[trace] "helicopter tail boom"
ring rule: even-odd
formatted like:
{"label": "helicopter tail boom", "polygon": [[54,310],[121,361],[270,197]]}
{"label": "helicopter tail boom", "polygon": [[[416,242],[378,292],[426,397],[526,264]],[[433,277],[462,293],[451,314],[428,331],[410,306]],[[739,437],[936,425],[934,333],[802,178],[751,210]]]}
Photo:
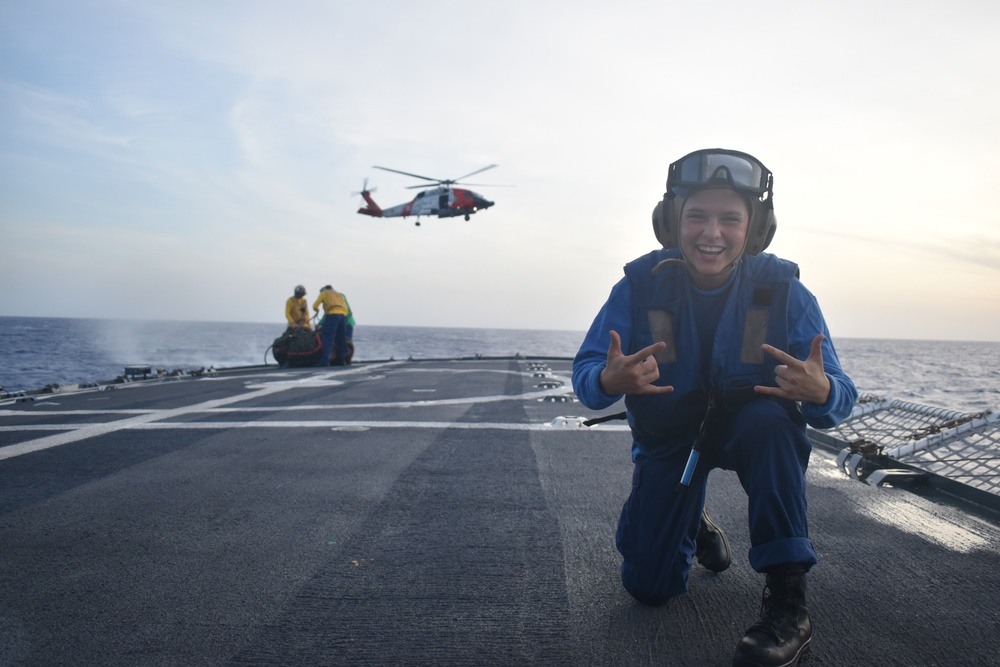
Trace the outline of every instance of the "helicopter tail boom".
{"label": "helicopter tail boom", "polygon": [[371,196],[369,190],[365,189],[360,192],[367,205],[367,206],[358,209],[358,213],[375,217],[383,217],[385,212],[378,206]]}

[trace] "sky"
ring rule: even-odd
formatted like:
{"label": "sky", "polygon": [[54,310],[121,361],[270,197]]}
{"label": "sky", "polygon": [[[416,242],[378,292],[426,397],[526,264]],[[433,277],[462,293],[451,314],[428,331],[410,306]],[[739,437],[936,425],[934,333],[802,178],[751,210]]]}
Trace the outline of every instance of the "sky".
{"label": "sky", "polygon": [[[326,283],[348,295],[359,325],[586,330],[628,261],[658,247],[649,219],[672,161],[699,148],[722,147],[753,153],[773,172],[778,231],[768,251],[800,264],[802,281],[817,297],[834,337],[1000,341],[1000,40],[1000,2],[848,0],[836,3],[747,2],[389,1],[0,0],[0,263],[4,276],[0,316],[77,317],[274,323],[282,328],[285,300],[300,282],[312,300]],[[406,202],[418,180],[371,168],[378,165],[436,178],[454,178],[494,163],[470,188],[497,203],[471,218],[376,219],[356,214],[365,178],[382,208]]]}

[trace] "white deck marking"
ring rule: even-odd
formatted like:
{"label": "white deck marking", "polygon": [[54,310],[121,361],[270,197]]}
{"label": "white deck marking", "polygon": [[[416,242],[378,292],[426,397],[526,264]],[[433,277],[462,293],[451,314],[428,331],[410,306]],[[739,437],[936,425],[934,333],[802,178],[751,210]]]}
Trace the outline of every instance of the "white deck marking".
{"label": "white deck marking", "polygon": [[97,424],[85,424],[72,431],[44,437],[4,447],[0,451],[0,460],[6,459],[67,444],[121,430],[132,428],[146,423],[195,413],[233,403],[262,397],[291,388],[289,383],[275,383],[275,385],[247,393],[173,409],[161,410],[116,421]]}
{"label": "white deck marking", "polygon": [[66,431],[77,430],[86,424],[75,423],[77,424],[59,424],[45,425],[35,424],[12,426],[0,426],[0,432],[40,431]]}
{"label": "white deck marking", "polygon": [[614,431],[629,431],[628,425],[612,425],[602,424],[591,427],[578,427],[574,424],[563,426],[554,426],[549,423],[532,423],[413,421],[373,421],[360,420],[356,421],[260,421],[238,422],[160,422],[139,424],[132,427],[139,430],[204,429],[273,428],[320,428],[347,429],[440,429],[570,432],[579,432],[583,430]]}
{"label": "white deck marking", "polygon": [[[370,377],[371,370],[400,365],[405,362],[392,362],[314,374],[266,382],[246,383],[247,393],[172,409],[159,410],[109,409],[50,411],[36,413],[46,415],[128,414],[136,416],[109,422],[50,425],[40,424],[0,427],[3,432],[28,431],[67,431],[0,448],[0,460],[6,459],[126,429],[171,429],[298,428],[315,427],[337,429],[404,428],[540,431],[580,431],[576,426],[522,423],[488,423],[396,421],[274,421],[234,422],[171,422],[167,420],[192,414],[227,412],[282,412],[292,410],[314,410],[429,407],[503,401],[527,401],[568,393],[566,386],[514,395],[477,396],[445,399],[352,404],[236,408],[226,406],[297,388],[331,387],[344,384],[343,379],[364,373],[368,377],[356,378],[362,380],[381,379],[386,376]],[[494,370],[405,368],[402,372],[417,373],[454,373],[491,372],[508,374],[514,371]],[[34,413],[27,411],[0,410],[0,416],[27,416]],[[627,426],[604,426],[600,430],[627,430]],[[568,383],[570,379],[552,374],[548,377],[558,377]],[[531,373],[515,372],[534,379]],[[222,378],[202,378],[216,380]]]}
{"label": "white deck marking", "polygon": [[553,395],[563,395],[568,392],[565,388],[552,389],[515,395],[476,396],[445,399],[435,399],[391,402],[364,403],[316,404],[274,407],[261,406],[247,407],[219,408],[207,410],[204,412],[220,413],[245,412],[249,413],[260,412],[270,412],[290,410],[336,410],[384,408],[392,409],[418,407],[428,407],[473,404],[508,401],[526,401],[538,399]]}
{"label": "white deck marking", "polygon": [[124,409],[102,408],[97,408],[93,409],[57,410],[38,412],[7,410],[0,410],[0,416],[16,417],[18,416],[22,417],[35,414],[47,416],[91,415],[108,414],[136,414],[136,415],[153,413],[156,410],[148,409]]}

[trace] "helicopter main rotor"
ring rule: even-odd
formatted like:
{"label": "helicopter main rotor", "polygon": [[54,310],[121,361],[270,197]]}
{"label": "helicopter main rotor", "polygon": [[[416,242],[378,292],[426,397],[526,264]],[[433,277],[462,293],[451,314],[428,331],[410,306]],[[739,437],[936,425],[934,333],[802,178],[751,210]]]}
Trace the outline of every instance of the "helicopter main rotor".
{"label": "helicopter main rotor", "polygon": [[462,180],[476,174],[480,173],[499,166],[495,164],[492,164],[474,171],[454,179],[438,179],[424,176],[389,168],[378,166],[374,166],[374,168],[434,182],[432,184],[426,185],[407,186],[407,189],[418,189],[432,187],[436,185],[448,186],[455,185],[470,185],[474,186],[486,184],[461,183]]}

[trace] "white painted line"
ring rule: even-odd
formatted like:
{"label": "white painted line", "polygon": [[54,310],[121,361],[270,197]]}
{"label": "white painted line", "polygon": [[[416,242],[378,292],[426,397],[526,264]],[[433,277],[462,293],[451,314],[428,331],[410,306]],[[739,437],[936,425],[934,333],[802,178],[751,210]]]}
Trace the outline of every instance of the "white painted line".
{"label": "white painted line", "polygon": [[49,411],[29,411],[0,410],[0,416],[4,417],[53,416],[86,415],[113,414],[149,414],[157,411],[148,409],[109,409],[95,408],[97,409]]}
{"label": "white painted line", "polygon": [[40,431],[64,431],[77,430],[86,424],[64,424],[42,425],[37,424],[13,426],[0,426],[0,432]]}
{"label": "white painted line", "polygon": [[[310,374],[298,378],[259,383],[246,383],[247,393],[172,409],[147,411],[126,409],[120,410],[102,409],[36,413],[45,415],[130,414],[134,416],[109,422],[67,425],[51,425],[39,424],[0,427],[0,431],[67,431],[0,448],[0,460],[47,449],[126,429],[271,428],[445,428],[475,430],[580,431],[578,427],[568,425],[473,423],[456,422],[342,421],[173,422],[165,421],[186,415],[222,412],[282,412],[292,410],[362,409],[381,408],[391,409],[475,404],[503,401],[525,401],[568,393],[564,387],[555,388],[515,395],[478,396],[449,399],[353,404],[237,408],[226,406],[297,388],[329,387],[344,384],[339,378],[368,373],[372,370],[400,365],[404,362],[387,362],[382,364]],[[404,372],[482,373],[483,369],[417,369],[405,368]],[[33,413],[27,411],[2,410],[0,416],[22,417]],[[601,430],[627,430],[627,426],[603,426]],[[507,374],[513,371],[493,371]]]}
{"label": "white painted line", "polygon": [[137,424],[131,427],[138,430],[173,430],[267,428],[333,428],[340,429],[355,428],[376,429],[380,428],[397,429],[440,429],[569,432],[579,433],[585,431],[629,431],[628,425],[611,425],[603,424],[592,427],[578,427],[574,425],[553,426],[548,423],[524,423],[409,421],[361,421],[260,421],[238,422],[161,422]]}
{"label": "white painted line", "polygon": [[117,431],[136,427],[142,424],[181,416],[192,413],[196,413],[228,404],[262,397],[289,388],[286,386],[280,385],[222,399],[218,399],[174,409],[164,410],[106,423],[84,425],[70,432],[52,435],[4,447],[0,451],[0,460],[6,459],[67,444]]}

